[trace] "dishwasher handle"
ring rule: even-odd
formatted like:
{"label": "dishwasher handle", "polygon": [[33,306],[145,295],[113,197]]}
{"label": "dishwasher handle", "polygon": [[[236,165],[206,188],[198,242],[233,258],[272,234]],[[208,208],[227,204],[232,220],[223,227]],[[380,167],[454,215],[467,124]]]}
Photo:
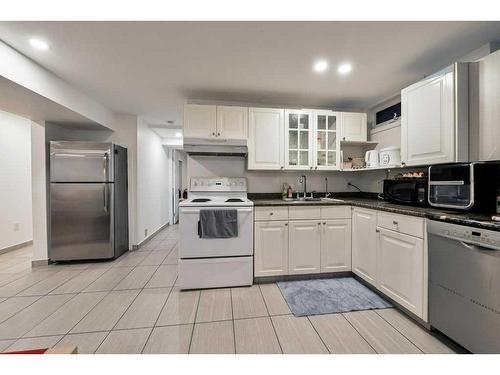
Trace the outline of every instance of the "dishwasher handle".
{"label": "dishwasher handle", "polygon": [[470,250],[479,251],[499,251],[500,249],[496,248],[488,247],[483,246],[458,240],[459,243]]}

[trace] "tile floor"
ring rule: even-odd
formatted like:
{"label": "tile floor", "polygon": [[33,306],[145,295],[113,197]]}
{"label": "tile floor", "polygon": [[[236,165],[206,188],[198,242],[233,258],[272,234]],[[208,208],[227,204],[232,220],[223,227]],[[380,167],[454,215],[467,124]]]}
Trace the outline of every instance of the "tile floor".
{"label": "tile floor", "polygon": [[275,284],[263,284],[250,287],[181,292],[176,288],[178,227],[172,226],[167,228],[139,250],[131,252],[112,262],[57,264],[31,269],[31,248],[27,247],[0,256],[0,352],[45,347],[70,343],[77,345],[80,353],[453,353],[457,349],[430,333],[394,309],[367,311],[294,318]]}

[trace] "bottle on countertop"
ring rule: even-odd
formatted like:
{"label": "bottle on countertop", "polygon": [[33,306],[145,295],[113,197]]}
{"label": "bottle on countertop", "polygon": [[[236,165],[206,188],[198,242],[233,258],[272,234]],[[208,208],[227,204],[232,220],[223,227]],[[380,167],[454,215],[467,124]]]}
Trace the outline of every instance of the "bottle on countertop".
{"label": "bottle on countertop", "polygon": [[285,181],[282,185],[282,199],[285,199],[287,196],[287,191],[288,183],[286,182]]}
{"label": "bottle on countertop", "polygon": [[287,198],[292,198],[293,196],[293,191],[290,185],[289,184],[287,191]]}

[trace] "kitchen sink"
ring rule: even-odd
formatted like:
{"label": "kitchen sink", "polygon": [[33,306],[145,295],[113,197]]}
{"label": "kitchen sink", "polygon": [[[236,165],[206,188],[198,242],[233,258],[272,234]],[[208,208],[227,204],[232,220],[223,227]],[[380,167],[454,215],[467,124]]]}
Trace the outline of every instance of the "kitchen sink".
{"label": "kitchen sink", "polygon": [[318,202],[344,202],[343,200],[331,198],[323,198],[317,197],[315,198],[309,197],[305,198],[285,198],[284,200],[291,203],[299,203]]}

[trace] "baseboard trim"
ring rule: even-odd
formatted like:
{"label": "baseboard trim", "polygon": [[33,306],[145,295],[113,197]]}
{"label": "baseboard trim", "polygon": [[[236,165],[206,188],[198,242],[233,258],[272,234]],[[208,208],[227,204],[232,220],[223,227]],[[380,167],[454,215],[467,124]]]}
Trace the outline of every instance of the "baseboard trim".
{"label": "baseboard trim", "polygon": [[146,244],[150,241],[161,231],[170,225],[169,221],[159,228],[154,232],[147,237],[138,244],[132,246],[132,250],[137,250]]}
{"label": "baseboard trim", "polygon": [[27,246],[32,244],[33,242],[34,241],[30,240],[28,241],[11,246],[1,249],[0,250],[0,255],[3,254],[7,253],[14,250]]}
{"label": "baseboard trim", "polygon": [[46,260],[34,260],[30,263],[32,263],[32,268],[40,267],[49,265],[51,263],[49,259],[44,259]]}

